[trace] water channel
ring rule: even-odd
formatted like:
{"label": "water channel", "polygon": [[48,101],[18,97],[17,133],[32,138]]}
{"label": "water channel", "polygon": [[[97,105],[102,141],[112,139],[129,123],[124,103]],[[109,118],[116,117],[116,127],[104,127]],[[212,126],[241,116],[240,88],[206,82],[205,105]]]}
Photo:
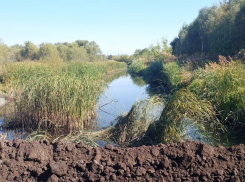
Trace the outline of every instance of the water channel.
{"label": "water channel", "polygon": [[[158,93],[141,79],[136,77],[133,77],[128,74],[124,74],[124,75],[117,78],[112,81],[111,82],[100,96],[98,100],[97,114],[98,116],[95,122],[96,122],[94,130],[96,131],[105,129],[116,123],[117,117],[125,113],[129,112],[132,107],[137,101],[141,101],[142,99],[149,98],[157,94]],[[201,141],[212,144],[218,141],[215,141],[204,133],[198,131],[198,126],[192,125],[192,122],[187,119],[186,125],[182,127],[186,130],[186,135],[183,139]],[[27,136],[23,128],[17,131],[13,130],[6,131],[0,126],[0,134],[5,134],[7,135],[6,139],[13,140],[11,139],[18,138],[25,139]],[[233,145],[238,143],[230,137],[226,137],[216,144],[220,144],[228,146]],[[0,115],[0,125],[4,123],[4,119],[3,115]],[[97,143],[102,146],[107,142],[98,140]],[[158,114],[161,115],[161,110],[157,110]],[[152,110],[156,110],[156,108],[152,108]],[[4,107],[1,108],[3,111]]]}
{"label": "water channel", "polygon": [[98,116],[97,121],[98,125],[98,129],[102,128],[106,128],[113,124],[114,124],[116,118],[122,114],[129,111],[132,107],[135,102],[141,100],[141,99],[149,97],[149,95],[146,90],[147,86],[146,84],[137,85],[133,80],[131,76],[129,75],[124,75],[113,81],[109,84],[107,88],[101,95],[98,101],[98,107],[97,112]]}
{"label": "water channel", "polygon": [[[149,95],[147,92],[147,86],[144,81],[139,79],[133,80],[131,76],[127,74],[125,74],[116,79],[111,82],[100,96],[98,100],[98,105],[97,112],[98,116],[96,120],[96,125],[95,130],[100,130],[108,127],[114,123],[115,125],[115,119],[123,113],[128,112],[136,101],[149,97]],[[7,134],[6,139],[13,140],[11,139],[18,138],[25,139],[27,136],[24,131],[18,131],[12,130],[4,131],[3,127],[0,127],[0,134]],[[2,115],[0,118],[0,125],[4,124],[4,118]]]}

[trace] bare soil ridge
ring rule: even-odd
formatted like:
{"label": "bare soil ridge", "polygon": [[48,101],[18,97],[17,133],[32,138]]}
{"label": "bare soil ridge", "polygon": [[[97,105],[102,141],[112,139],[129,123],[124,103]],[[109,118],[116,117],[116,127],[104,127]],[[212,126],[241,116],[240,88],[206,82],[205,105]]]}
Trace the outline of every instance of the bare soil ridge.
{"label": "bare soil ridge", "polygon": [[184,181],[232,181],[237,182],[245,180],[245,147],[243,144],[229,148],[221,147],[214,148],[206,144],[190,141],[181,143],[161,144],[154,146],[144,146],[132,148],[117,148],[109,145],[104,148],[100,147],[94,148],[86,146],[81,142],[76,144],[69,143],[55,142],[51,143],[45,140],[31,142],[17,139],[13,141],[0,141],[0,181],[46,181],[50,182],[67,181],[97,181],[101,182],[106,181],[175,181],[179,182]]}

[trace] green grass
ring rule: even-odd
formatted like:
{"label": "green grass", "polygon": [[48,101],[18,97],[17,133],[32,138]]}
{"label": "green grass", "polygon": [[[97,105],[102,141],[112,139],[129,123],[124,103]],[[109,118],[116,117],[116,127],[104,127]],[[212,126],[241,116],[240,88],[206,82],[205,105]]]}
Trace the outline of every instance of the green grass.
{"label": "green grass", "polygon": [[210,62],[204,66],[198,68],[198,64],[199,63],[195,63],[197,66],[190,66],[194,63],[179,64],[173,61],[169,62],[152,62],[140,72],[145,80],[149,83],[156,80],[171,89],[172,97],[164,110],[160,119],[151,124],[142,140],[152,141],[149,143],[166,142],[170,142],[183,140],[188,133],[187,128],[191,125],[201,133],[213,133],[218,140],[218,133],[227,133],[237,131],[244,132],[242,128],[245,126],[245,71],[245,66],[243,62],[239,61],[234,61],[228,62],[224,57],[220,56],[220,63],[212,63]]}
{"label": "green grass", "polygon": [[164,143],[180,141],[188,134],[186,128],[186,122],[193,125],[202,125],[202,127],[198,127],[206,131],[205,124],[211,122],[215,121],[215,112],[213,107],[211,103],[206,100],[198,100],[195,95],[185,88],[181,90],[176,92],[170,99],[163,111],[159,120],[153,123],[149,128],[146,134],[148,138],[147,140],[153,141],[153,143],[164,142]]}
{"label": "green grass", "polygon": [[225,122],[228,125],[240,126],[245,124],[244,117],[245,119],[245,74],[244,69],[245,71],[245,65],[239,61],[234,62],[217,64],[215,63],[208,64],[205,69],[200,69],[196,71],[195,76],[195,80],[190,84],[189,89],[198,96],[199,99],[205,98],[209,100],[213,105],[216,109],[219,115],[221,121]]}
{"label": "green grass", "polygon": [[126,64],[110,61],[111,62],[79,63],[70,64],[62,63],[28,62],[15,63],[6,65],[3,69],[2,78],[5,92],[10,93],[14,99],[14,103],[13,107],[9,108],[5,118],[6,122],[11,126],[15,128],[24,126],[26,130],[31,130],[36,129],[45,130],[50,129],[54,131],[61,129],[68,133],[85,127],[91,124],[92,120],[97,116],[95,110],[98,97],[106,84],[105,77],[117,69],[126,69]]}
{"label": "green grass", "polygon": [[[245,126],[244,117],[245,119],[245,67],[244,63],[237,61],[228,62],[221,60],[220,64],[214,63],[210,63],[204,68],[200,68],[191,73],[192,78],[188,80],[189,85],[184,88],[174,92],[163,112],[161,118],[157,121],[150,125],[144,139],[153,142],[151,143],[166,142],[174,142],[183,140],[188,133],[187,126],[194,125],[198,132],[207,134],[212,133],[214,140],[223,138],[217,133],[227,133],[237,131],[244,132],[242,128]],[[173,65],[169,68],[173,71],[166,72],[169,76],[170,82],[179,84],[179,74],[183,79],[183,77],[180,73],[179,69],[183,70],[185,67],[179,68]]]}
{"label": "green grass", "polygon": [[139,60],[134,60],[129,67],[129,69],[128,69],[130,73],[135,74],[142,74],[142,73],[147,66],[146,65],[146,61],[142,59],[137,59]]}
{"label": "green grass", "polygon": [[177,63],[175,62],[170,62],[165,64],[164,63],[163,70],[164,74],[168,77],[168,80],[170,84],[170,87],[176,87],[182,80],[181,75],[180,77],[181,69]]}

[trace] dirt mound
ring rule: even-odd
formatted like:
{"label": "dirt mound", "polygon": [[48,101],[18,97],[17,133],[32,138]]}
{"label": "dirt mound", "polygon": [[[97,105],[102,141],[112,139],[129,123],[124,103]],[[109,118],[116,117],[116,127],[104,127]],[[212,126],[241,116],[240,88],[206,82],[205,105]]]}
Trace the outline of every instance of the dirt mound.
{"label": "dirt mound", "polygon": [[0,181],[46,181],[50,182],[65,181],[97,181],[101,182],[106,181],[178,181],[232,181],[237,182],[245,180],[245,145],[239,145],[227,149],[223,147],[213,148],[208,145],[196,142],[173,143],[165,145],[161,144],[157,146],[144,146],[132,148],[117,148],[109,145],[104,148],[100,147],[94,148],[86,146],[82,143],[75,144],[58,142],[50,143],[45,140],[30,142],[17,139],[13,141],[0,141]]}

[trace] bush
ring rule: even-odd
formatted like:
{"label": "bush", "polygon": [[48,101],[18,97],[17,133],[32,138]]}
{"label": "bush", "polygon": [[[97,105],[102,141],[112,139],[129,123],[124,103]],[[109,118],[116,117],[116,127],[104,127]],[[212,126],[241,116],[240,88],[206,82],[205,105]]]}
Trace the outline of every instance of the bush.
{"label": "bush", "polygon": [[180,77],[181,72],[181,68],[179,66],[176,62],[169,62],[164,65],[163,70],[164,74],[167,76],[171,87],[176,87],[182,80],[181,75]]}
{"label": "bush", "polygon": [[144,70],[143,75],[145,80],[149,83],[159,83],[164,81],[165,80],[163,72],[163,63],[158,61],[153,61],[155,62],[150,62],[148,67]]}
{"label": "bush", "polygon": [[130,65],[128,70],[129,70],[130,73],[135,74],[141,74],[147,66],[146,65],[145,60],[141,59],[137,59],[139,60],[134,60],[131,65]]}

